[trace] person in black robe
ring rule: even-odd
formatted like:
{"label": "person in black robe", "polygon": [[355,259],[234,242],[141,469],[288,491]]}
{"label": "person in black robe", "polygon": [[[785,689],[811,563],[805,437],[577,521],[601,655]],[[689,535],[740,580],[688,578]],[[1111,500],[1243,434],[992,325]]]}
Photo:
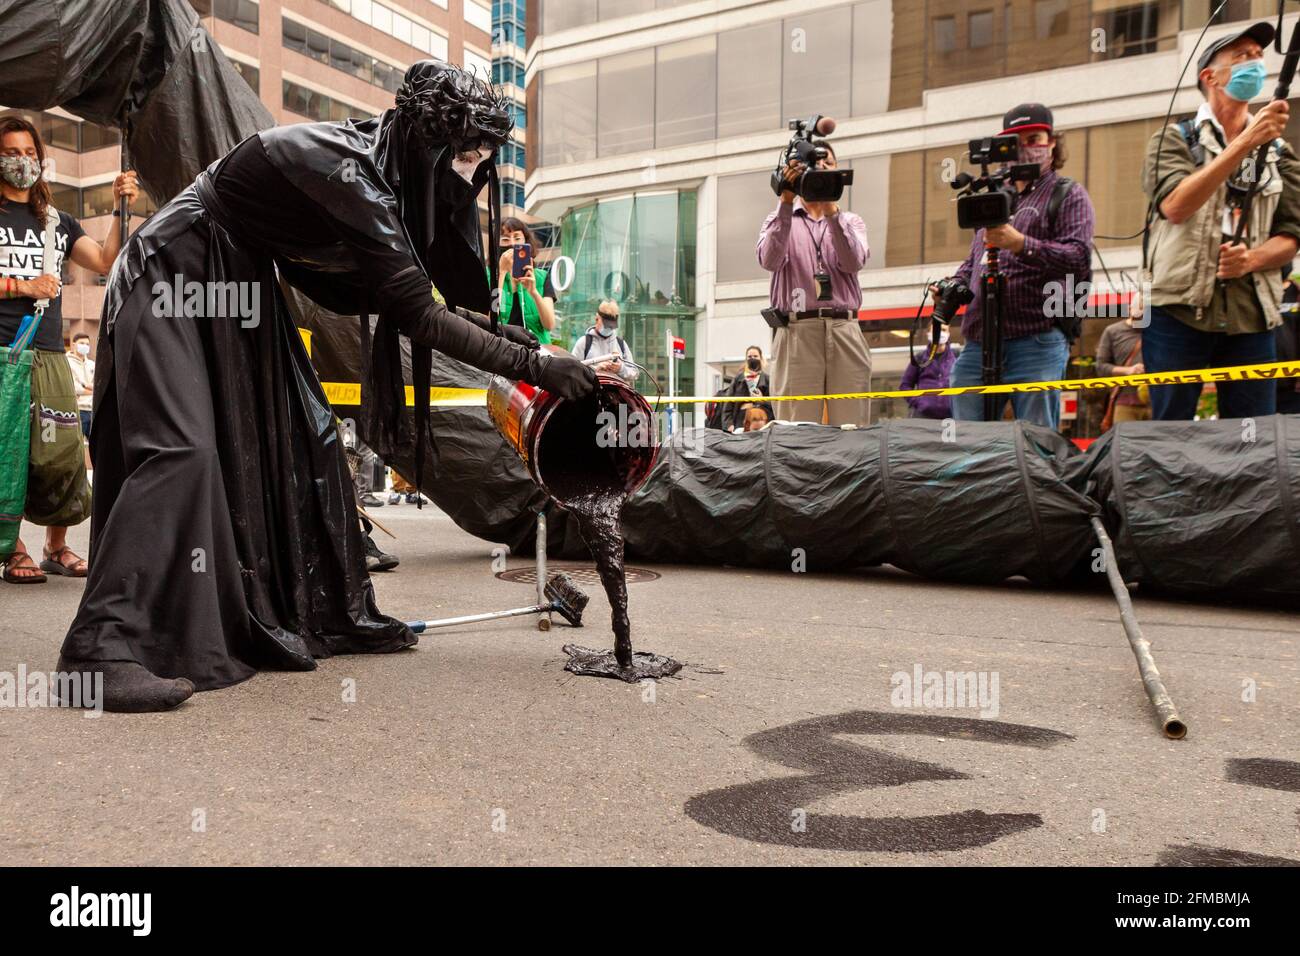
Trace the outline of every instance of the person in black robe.
{"label": "person in black robe", "polygon": [[[413,646],[418,638],[402,623],[379,613],[366,569],[363,541],[336,419],[310,363],[279,283],[284,281],[336,314],[362,316],[368,442],[383,457],[414,443],[418,472],[430,437],[427,403],[416,402],[413,430],[405,406],[399,335],[410,338],[415,393],[427,395],[433,349],[478,367],[576,399],[594,393],[595,374],[576,360],[539,351],[531,334],[500,325],[492,309],[484,257],[494,274],[497,252],[481,253],[476,195],[490,183],[492,211],[499,207],[491,151],[507,140],[512,124],[503,99],[488,83],[443,62],[423,61],[409,68],[393,108],[374,120],[282,126],[252,136],[210,167],[130,239],[112,273],[104,304],[91,443],[95,469],[90,568],[83,599],[61,649],[60,671],[103,673],[106,710],[167,710],[197,691],[229,686],[264,668],[308,670],[332,654],[390,652]],[[490,213],[488,234],[494,245],[499,230]],[[443,293],[447,307],[433,300],[431,282]]]}

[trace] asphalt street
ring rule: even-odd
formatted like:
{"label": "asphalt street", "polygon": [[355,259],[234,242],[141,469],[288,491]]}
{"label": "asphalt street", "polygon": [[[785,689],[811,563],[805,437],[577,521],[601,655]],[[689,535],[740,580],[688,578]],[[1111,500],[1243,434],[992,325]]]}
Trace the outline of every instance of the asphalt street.
{"label": "asphalt street", "polygon": [[[0,708],[0,827],[9,864],[1044,864],[1247,863],[1300,858],[1300,620],[1282,611],[1135,598],[1136,611],[1190,735],[1176,742],[1160,735],[1109,594],[1047,591],[1016,582],[984,588],[935,584],[886,568],[836,575],[659,565],[660,578],[629,587],[634,644],[684,661],[681,677],[645,687],[567,673],[562,644],[612,647],[606,598],[594,584],[584,628],[540,631],[529,617],[427,633],[412,652],[328,659],[311,673],[263,673],[237,687],[198,695],[171,714],[87,716],[67,709]],[[403,504],[376,512],[399,540],[378,539],[402,558],[400,569],[375,579],[381,610],[410,621],[532,604],[533,587],[496,578],[492,544],[467,536],[442,514]],[[41,587],[0,586],[0,672],[52,670],[82,584],[58,578]],[[927,673],[969,672],[977,701],[934,690]],[[84,554],[87,527],[70,536]]]}

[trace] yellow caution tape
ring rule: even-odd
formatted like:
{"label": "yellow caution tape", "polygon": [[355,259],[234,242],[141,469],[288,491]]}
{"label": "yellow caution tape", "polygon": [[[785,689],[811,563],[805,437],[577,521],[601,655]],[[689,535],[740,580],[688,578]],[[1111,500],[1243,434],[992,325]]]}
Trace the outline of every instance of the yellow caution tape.
{"label": "yellow caution tape", "polygon": [[[809,401],[856,399],[877,399],[1072,390],[1107,389],[1119,386],[1158,385],[1272,380],[1300,378],[1300,362],[1290,361],[1209,369],[1025,383],[1015,383],[917,390],[874,391],[788,396],[763,396],[762,402]],[[483,406],[486,402],[486,390],[482,389],[432,387],[430,406]],[[328,400],[335,406],[361,405],[361,386],[356,383],[322,383]],[[661,405],[682,404],[753,402],[755,397],[745,396],[699,396],[647,398],[648,403]],[[406,405],[414,407],[414,389],[406,386]]]}
{"label": "yellow caution tape", "polygon": [[[430,389],[432,406],[482,406],[486,404],[486,389],[434,387]],[[357,383],[341,383],[326,382],[322,384],[327,399],[333,406],[361,406],[361,385]],[[414,407],[414,387],[407,385],[405,389],[407,407]]]}
{"label": "yellow caution tape", "polygon": [[[787,396],[762,396],[762,402],[858,399],[881,399],[932,396],[946,396],[1068,390],[1107,389],[1119,386],[1159,385],[1245,381],[1276,380],[1300,377],[1300,362],[1290,361],[1210,369],[1026,383],[950,387],[938,389],[883,391]],[[660,404],[681,404],[719,402],[755,402],[754,396],[695,396],[658,399]],[[652,405],[656,399],[647,398]]]}

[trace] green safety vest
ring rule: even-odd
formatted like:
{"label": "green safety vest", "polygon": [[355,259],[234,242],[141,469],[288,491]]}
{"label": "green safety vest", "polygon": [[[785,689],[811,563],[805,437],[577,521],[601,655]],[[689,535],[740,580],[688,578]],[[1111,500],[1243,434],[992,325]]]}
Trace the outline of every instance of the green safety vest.
{"label": "green safety vest", "polygon": [[[542,324],[537,305],[530,294],[520,292],[522,314],[526,328],[534,334],[543,345],[551,343],[551,333]],[[501,320],[504,324],[509,322],[518,285],[511,275],[507,275],[502,285],[501,312]],[[534,275],[539,293],[545,288],[548,271],[534,264]]]}

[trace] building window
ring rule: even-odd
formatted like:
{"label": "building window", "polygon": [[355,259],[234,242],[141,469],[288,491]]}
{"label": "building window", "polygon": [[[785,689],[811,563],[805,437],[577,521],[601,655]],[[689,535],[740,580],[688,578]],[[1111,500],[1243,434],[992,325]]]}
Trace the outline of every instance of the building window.
{"label": "building window", "polygon": [[545,70],[541,77],[541,165],[551,165],[587,161],[596,157],[596,141],[597,71],[595,62],[589,62]]}
{"label": "building window", "polygon": [[758,263],[756,248],[759,231],[767,216],[776,210],[778,201],[770,186],[770,172],[759,171],[719,177],[717,183],[717,282],[763,279],[769,275]]}
{"label": "building window", "polygon": [[853,10],[852,65],[852,116],[863,116],[886,112],[889,108],[892,83],[889,66],[892,58],[893,29],[893,0],[872,0],[865,3],[858,3]]}
{"label": "building window", "polygon": [[349,118],[366,119],[374,115],[366,110],[343,102],[288,80],[282,80],[283,107],[287,110],[315,121],[341,121]]}
{"label": "building window", "polygon": [[956,18],[952,16],[936,17],[933,22],[933,47],[936,52],[942,54],[952,53],[957,48],[956,33]]}
{"label": "building window", "polygon": [[56,209],[79,219],[83,218],[81,198],[81,190],[76,187],[59,183],[49,182],[52,202]]}
{"label": "building window", "polygon": [[599,0],[599,19],[603,21],[655,10],[655,0]]}
{"label": "building window", "polygon": [[47,146],[55,147],[75,152],[79,151],[79,125],[77,121],[48,113],[41,113],[37,124],[42,139]]}
{"label": "building window", "polygon": [[783,118],[812,115],[818,113],[839,117],[848,115],[850,111],[850,75],[852,27],[852,8],[847,6],[789,18],[785,22],[782,94]]}
{"label": "building window", "polygon": [[777,129],[782,125],[781,102],[781,75],[774,65],[780,62],[782,47],[782,28],[780,20],[718,34],[717,40],[718,83],[717,98],[717,134],[723,138],[761,130]]}
{"label": "building window", "polygon": [[968,16],[968,23],[969,45],[971,49],[978,49],[991,46],[993,42],[993,29],[994,15],[992,10],[972,12]]}
{"label": "building window", "polygon": [[716,41],[713,35],[657,47],[655,98],[655,147],[659,148],[712,140],[716,134]]}
{"label": "building window", "polygon": [[256,0],[198,0],[192,4],[201,16],[211,15],[254,34],[259,32],[258,20],[259,14],[259,7]]}
{"label": "building window", "polygon": [[[448,42],[446,36],[430,30],[377,0],[321,0],[319,1],[340,10],[361,22],[435,57],[446,60],[448,53]],[[440,7],[447,9],[446,0],[433,0]]]}
{"label": "building window", "polygon": [[1069,12],[1070,0],[1036,0],[1034,9],[1035,25],[1035,38],[1041,40],[1068,35],[1069,28]]}
{"label": "building window", "polygon": [[542,33],[551,33],[597,21],[597,0],[545,0],[541,8]]}
{"label": "building window", "polygon": [[1093,27],[1102,30],[1106,41],[1105,50],[1096,53],[1098,59],[1123,57],[1155,52],[1162,49],[1173,49],[1181,24],[1181,9],[1179,0],[1153,0],[1137,4],[1130,0],[1092,0]]}
{"label": "building window", "polygon": [[230,60],[231,64],[234,68],[244,79],[255,94],[259,92],[260,78],[260,72],[258,68],[235,60]]}
{"label": "building window", "polygon": [[405,69],[380,60],[293,20],[282,18],[282,43],[284,47],[394,93],[400,85]]}
{"label": "building window", "polygon": [[600,59],[598,63],[598,104],[603,104],[598,113],[597,153],[602,156],[650,150],[654,145],[654,101],[646,92],[654,89],[654,49],[646,49]]}
{"label": "building window", "polygon": [[107,147],[120,145],[121,139],[120,131],[114,127],[109,127],[87,122],[81,125],[81,148],[83,152]]}
{"label": "building window", "polygon": [[[113,194],[113,185],[111,181],[94,186],[86,187],[82,190],[82,214],[84,218],[92,218],[98,216],[111,215],[118,206]],[[148,216],[157,211],[157,206],[143,189],[130,209],[135,215]]]}

